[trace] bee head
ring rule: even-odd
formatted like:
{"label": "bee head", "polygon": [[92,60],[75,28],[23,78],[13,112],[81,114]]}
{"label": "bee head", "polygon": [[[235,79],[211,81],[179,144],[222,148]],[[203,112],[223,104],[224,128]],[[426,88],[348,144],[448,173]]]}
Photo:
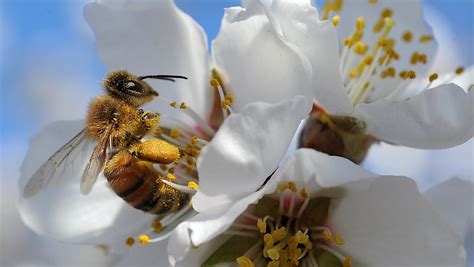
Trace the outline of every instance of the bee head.
{"label": "bee head", "polygon": [[143,104],[151,101],[154,97],[159,95],[148,83],[143,80],[148,79],[157,79],[166,80],[174,82],[174,78],[187,79],[186,77],[174,75],[160,75],[140,76],[136,76],[124,70],[117,71],[112,71],[107,74],[103,82],[103,85],[107,92],[113,96],[120,98],[135,106],[139,106]]}
{"label": "bee head", "polygon": [[124,70],[120,70],[118,71],[112,71],[107,74],[103,82],[103,86],[107,91],[111,95],[126,101],[135,106],[139,106],[147,102],[151,101],[154,97],[159,95],[149,84],[142,80],[138,77]]}

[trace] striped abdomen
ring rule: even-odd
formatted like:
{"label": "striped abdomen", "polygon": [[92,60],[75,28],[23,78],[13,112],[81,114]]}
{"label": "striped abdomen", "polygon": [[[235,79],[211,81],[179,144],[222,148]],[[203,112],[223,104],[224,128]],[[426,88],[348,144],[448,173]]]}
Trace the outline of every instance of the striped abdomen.
{"label": "striped abdomen", "polygon": [[134,157],[126,150],[122,150],[111,158],[107,163],[104,173],[113,190],[128,203],[134,207],[143,211],[155,214],[165,214],[169,212],[173,212],[188,204],[189,200],[189,195],[181,192],[167,185],[158,179],[159,175],[157,171],[148,162],[139,160]]}

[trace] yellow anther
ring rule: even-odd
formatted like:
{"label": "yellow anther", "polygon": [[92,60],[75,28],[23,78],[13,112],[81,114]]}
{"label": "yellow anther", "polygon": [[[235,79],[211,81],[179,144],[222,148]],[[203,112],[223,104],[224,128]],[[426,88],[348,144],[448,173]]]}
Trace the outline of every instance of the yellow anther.
{"label": "yellow anther", "polygon": [[240,267],[255,267],[255,265],[250,258],[249,258],[245,256],[242,256],[236,259],[236,260]]}
{"label": "yellow anther", "polygon": [[138,239],[139,239],[140,243],[143,245],[145,245],[149,243],[150,239],[148,235],[140,235]]}
{"label": "yellow anther", "polygon": [[293,182],[288,182],[288,188],[293,192],[297,192],[297,188],[295,183]]}
{"label": "yellow anther", "polygon": [[229,108],[230,102],[227,100],[223,100],[225,101],[221,101],[221,108],[225,110],[227,110]]}
{"label": "yellow anther", "polygon": [[366,53],[368,49],[368,45],[365,44],[359,41],[360,42],[357,42],[354,46],[354,52],[359,55],[364,55]]}
{"label": "yellow anther", "polygon": [[161,231],[163,227],[160,221],[159,220],[155,220],[152,224],[153,231],[157,233]]}
{"label": "yellow anther", "polygon": [[305,248],[309,250],[311,250],[313,248],[313,244],[309,239],[308,241],[304,243]]}
{"label": "yellow anther", "polygon": [[365,57],[364,59],[364,63],[367,65],[371,65],[373,61],[373,57],[369,55],[370,56]]}
{"label": "yellow anther", "polygon": [[125,244],[130,247],[134,245],[135,243],[135,239],[133,237],[129,237],[125,240]]}
{"label": "yellow anther", "polygon": [[357,76],[358,73],[356,69],[351,69],[348,74],[349,74],[350,79],[351,78],[353,78],[357,77]]}
{"label": "yellow anther", "polygon": [[262,232],[262,234],[266,233],[266,229],[267,227],[266,222],[264,222],[260,217],[257,221],[257,226],[261,234]]}
{"label": "yellow anther", "polygon": [[300,192],[301,197],[304,198],[308,198],[309,196],[309,195],[305,189],[306,188],[302,188],[302,190]]}
{"label": "yellow anther", "polygon": [[334,236],[334,242],[338,245],[343,245],[345,244],[345,240],[342,238],[340,234],[336,233]]}
{"label": "yellow anther", "polygon": [[288,187],[288,183],[282,182],[278,185],[278,190],[281,192],[285,191]]}
{"label": "yellow anther", "polygon": [[280,265],[280,261],[272,261],[268,263],[267,267],[279,267]]}
{"label": "yellow anther", "polygon": [[416,52],[414,52],[411,57],[410,59],[410,63],[414,65],[418,62],[418,53]]}
{"label": "yellow anther", "polygon": [[175,101],[171,103],[170,102],[170,106],[174,108],[176,108],[177,102]]}
{"label": "yellow anther", "polygon": [[356,23],[356,27],[357,31],[362,31],[365,26],[365,18],[362,16],[361,16],[357,18]]}
{"label": "yellow anther", "polygon": [[266,245],[273,246],[274,242],[273,237],[271,234],[268,233],[264,235],[263,238],[264,241]]}
{"label": "yellow anther", "polygon": [[181,135],[178,129],[172,128],[174,129],[171,129],[170,133],[170,137],[173,139],[177,139],[180,138]]}
{"label": "yellow anther", "polygon": [[168,169],[169,174],[174,174],[175,170],[176,172],[176,167],[171,167],[170,169],[169,167],[169,171]]}
{"label": "yellow anther", "polygon": [[323,239],[328,240],[326,241],[330,241],[334,238],[333,237],[330,232],[331,231],[325,230],[324,230],[322,234],[323,235]]}
{"label": "yellow anther", "polygon": [[386,26],[387,26],[391,28],[392,28],[396,25],[395,24],[394,20],[390,17],[385,17],[384,21]]}
{"label": "yellow anther", "polygon": [[219,81],[216,79],[211,79],[210,84],[212,87],[217,88],[220,86]]}
{"label": "yellow anther", "polygon": [[434,73],[429,76],[429,81],[432,82],[438,79],[438,74],[436,73]]}
{"label": "yellow anther", "polygon": [[273,248],[267,250],[268,257],[273,260],[278,260],[280,257],[280,255],[277,249]]}
{"label": "yellow anther", "polygon": [[297,243],[302,244],[306,243],[309,239],[309,236],[305,234],[300,230],[298,230],[296,234],[295,235],[295,236]]}
{"label": "yellow anther", "polygon": [[409,78],[411,79],[415,79],[416,77],[416,73],[413,71],[409,71]]}
{"label": "yellow anther", "polygon": [[174,175],[170,173],[169,172],[166,176],[167,179],[172,182],[175,181],[176,177]]}
{"label": "yellow anther", "polygon": [[405,31],[402,36],[402,40],[408,43],[412,41],[413,37],[413,34],[409,31]]}
{"label": "yellow anther", "polygon": [[191,140],[191,144],[195,145],[199,144],[199,138],[197,136],[193,136]]}
{"label": "yellow anther", "polygon": [[383,10],[380,15],[381,15],[382,19],[383,18],[391,17],[393,15],[393,11],[389,8],[387,8]]}
{"label": "yellow anther", "polygon": [[197,190],[198,188],[198,184],[196,182],[190,181],[187,186],[192,189]]}
{"label": "yellow anther", "polygon": [[375,4],[379,1],[377,0],[368,0],[368,3],[371,4]]}
{"label": "yellow anther", "polygon": [[340,21],[340,16],[337,15],[332,18],[332,22],[334,26],[338,25]]}
{"label": "yellow anther", "polygon": [[419,39],[420,44],[421,43],[424,43],[429,42],[433,40],[433,36],[431,35],[421,35]]}
{"label": "yellow anther", "polygon": [[232,95],[228,93],[225,95],[225,99],[230,102],[228,103],[231,104],[234,102],[234,98],[233,95]]}
{"label": "yellow anther", "polygon": [[188,107],[185,102],[182,102],[180,105],[180,109],[187,109]]}
{"label": "yellow anther", "polygon": [[380,32],[380,29],[381,31],[384,25],[384,23],[383,19],[380,19],[374,24],[373,31],[376,33]]}
{"label": "yellow anther", "polygon": [[343,262],[343,267],[351,267],[352,265],[352,260],[350,256],[349,256],[345,258]]}
{"label": "yellow anther", "polygon": [[286,228],[285,227],[281,227],[271,233],[273,238],[274,242],[277,242],[283,239],[287,234]]}
{"label": "yellow anther", "polygon": [[350,38],[344,38],[344,45],[350,47],[352,47],[353,43],[352,39]]}
{"label": "yellow anther", "polygon": [[455,73],[458,75],[462,74],[464,71],[464,67],[461,66],[461,67],[456,68]]}

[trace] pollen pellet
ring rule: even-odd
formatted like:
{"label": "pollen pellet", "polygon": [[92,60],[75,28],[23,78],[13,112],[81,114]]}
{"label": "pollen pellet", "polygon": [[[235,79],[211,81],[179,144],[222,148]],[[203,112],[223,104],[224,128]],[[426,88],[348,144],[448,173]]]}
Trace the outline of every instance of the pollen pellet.
{"label": "pollen pellet", "polygon": [[150,240],[148,235],[140,235],[139,238],[140,243],[143,245],[144,245],[148,244]]}
{"label": "pollen pellet", "polygon": [[165,164],[169,164],[179,159],[180,156],[179,149],[175,146],[165,141],[157,139],[150,139],[141,142],[131,147],[131,151],[137,152],[139,158],[148,161],[156,163]]}

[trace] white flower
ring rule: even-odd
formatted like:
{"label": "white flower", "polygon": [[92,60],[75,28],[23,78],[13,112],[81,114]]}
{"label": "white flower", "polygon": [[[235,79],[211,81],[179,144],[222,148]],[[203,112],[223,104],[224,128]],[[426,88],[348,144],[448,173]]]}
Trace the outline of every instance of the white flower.
{"label": "white flower", "polygon": [[[157,74],[174,74],[187,76],[189,80],[172,83],[151,83],[160,94],[161,101],[143,108],[161,112],[162,138],[179,147],[186,155],[177,166],[166,166],[162,169],[164,177],[174,173],[177,182],[166,181],[168,184],[187,192],[194,191],[178,183],[190,182],[193,188],[199,176],[225,171],[235,176],[234,170],[215,164],[195,169],[200,149],[215,135],[221,146],[217,152],[241,161],[258,162],[266,167],[265,172],[253,175],[270,175],[276,168],[301,120],[308,114],[310,108],[307,99],[301,96],[294,98],[296,87],[305,96],[310,88],[309,73],[302,66],[300,56],[295,56],[294,51],[276,39],[276,33],[267,33],[269,39],[250,44],[249,48],[262,49],[263,43],[267,45],[275,44],[275,49],[268,51],[267,57],[274,56],[281,57],[278,65],[256,57],[234,62],[246,67],[233,72],[211,69],[206,38],[203,31],[197,23],[177,8],[172,0],[156,1],[116,1],[104,0],[86,5],[85,16],[94,31],[100,56],[109,69],[125,69],[133,73],[142,75]],[[158,222],[162,228],[159,234],[154,233],[152,223],[157,217],[132,208],[109,189],[105,179],[100,179],[88,196],[82,196],[79,192],[79,180],[77,175],[83,168],[83,159],[76,159],[73,169],[63,174],[71,177],[58,187],[54,186],[30,199],[22,199],[19,205],[23,220],[35,232],[68,242],[120,244],[129,236],[144,234],[140,240],[145,243],[164,239],[188,208]],[[22,170],[22,189],[26,181],[45,159],[83,127],[83,121],[57,123],[49,126],[33,140]],[[276,83],[265,84],[270,75],[281,78]],[[249,83],[237,85],[231,83],[242,79]],[[264,161],[250,157],[264,156],[263,151],[267,154]],[[219,44],[236,45],[227,39]],[[255,101],[266,101],[274,104],[256,103],[246,106]],[[267,18],[263,26],[270,30],[270,24]],[[214,56],[219,57],[227,54],[215,52]],[[239,76],[243,72],[254,76]],[[266,19],[264,15],[255,15],[261,19]],[[148,235],[157,237],[148,241]],[[226,117],[229,122],[221,124]],[[254,172],[248,169],[249,176]],[[283,80],[292,82],[283,84]],[[226,35],[227,30],[220,33]]]}
{"label": "white flower", "polygon": [[473,241],[468,239],[471,237],[474,230],[474,209],[473,205],[474,189],[474,182],[457,178],[452,178],[441,183],[429,189],[423,194],[435,211],[439,213],[442,217],[464,241],[468,252],[468,257],[474,257],[472,250],[469,250],[468,243]]}
{"label": "white flower", "polygon": [[[207,210],[180,224],[171,236],[168,249],[171,262],[178,266],[200,265],[204,262],[210,266],[229,266],[237,261],[243,266],[265,266],[271,262],[277,266],[276,262],[290,259],[295,264],[310,266],[333,264],[330,266],[372,266],[465,266],[465,250],[455,234],[433,212],[419,193],[414,182],[406,177],[388,176],[377,176],[342,158],[334,157],[308,149],[301,149],[282,166],[260,190],[252,192],[247,188],[235,188],[234,194],[241,194],[241,198],[226,205]],[[251,178],[242,177],[242,185]],[[195,198],[194,205],[200,205],[200,199]],[[230,190],[223,184],[222,190]],[[215,200],[221,199],[216,195]]]}
{"label": "white flower", "polygon": [[[472,106],[474,99],[473,92],[466,92],[461,88],[453,84],[447,84],[453,79],[443,80],[440,86],[432,88],[433,83],[442,74],[427,73],[437,46],[430,29],[423,18],[421,1],[391,1],[387,0],[373,1],[359,0],[345,1],[335,0],[326,2],[321,16],[326,19],[332,16],[331,20],[335,23],[340,42],[343,42],[341,52],[340,72],[347,95],[344,100],[350,99],[354,107],[354,111],[338,114],[352,116],[366,123],[366,132],[380,140],[395,144],[426,149],[438,149],[451,147],[464,143],[472,137],[474,132]],[[452,72],[452,77],[463,72],[461,67]],[[415,78],[423,82],[411,83]],[[328,113],[337,114],[328,108]],[[339,87],[338,81],[334,88]]]}

